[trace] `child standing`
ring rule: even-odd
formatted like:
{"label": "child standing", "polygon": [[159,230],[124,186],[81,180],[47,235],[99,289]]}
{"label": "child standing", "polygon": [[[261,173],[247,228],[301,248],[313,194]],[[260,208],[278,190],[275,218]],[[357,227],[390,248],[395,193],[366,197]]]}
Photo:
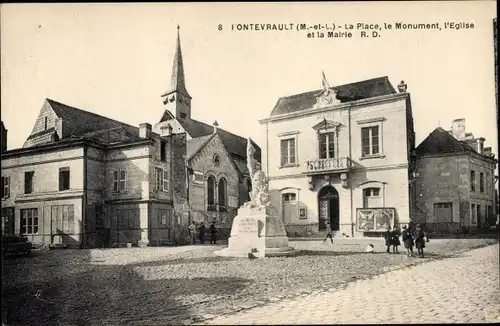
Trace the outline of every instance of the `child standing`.
{"label": "child standing", "polygon": [[402,239],[405,247],[407,251],[407,255],[409,256],[413,256],[413,238],[411,232],[407,227],[405,224],[403,227],[402,235]]}
{"label": "child standing", "polygon": [[391,227],[389,226],[388,225],[387,230],[384,234],[385,242],[385,244],[387,248],[387,253],[390,253],[391,241],[392,236]]}
{"label": "child standing", "polygon": [[391,234],[391,243],[393,251],[393,253],[399,253],[398,247],[401,245],[399,238],[401,234],[401,233],[398,227],[396,226],[395,225]]}

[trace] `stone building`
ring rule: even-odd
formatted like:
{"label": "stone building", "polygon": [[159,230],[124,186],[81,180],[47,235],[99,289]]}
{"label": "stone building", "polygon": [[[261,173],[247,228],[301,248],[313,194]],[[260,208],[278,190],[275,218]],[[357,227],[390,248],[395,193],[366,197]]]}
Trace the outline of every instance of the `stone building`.
{"label": "stone building", "polygon": [[62,245],[76,247],[84,246],[97,247],[130,243],[137,245],[158,245],[182,241],[182,229],[189,222],[183,217],[187,196],[186,192],[187,170],[185,165],[186,145],[186,135],[182,133],[174,135],[160,136],[152,132],[152,126],[146,123],[136,127],[51,100],[46,98],[32,131],[22,148],[2,152],[2,217],[5,233],[23,234],[36,245]]}
{"label": "stone building", "polygon": [[[181,133],[186,133],[187,142],[187,161],[190,175],[188,187],[190,211],[193,220],[207,224],[215,221],[218,228],[228,232],[232,224],[232,220],[241,204],[249,200],[248,194],[251,187],[249,173],[246,166],[246,155],[247,139],[229,132],[219,127],[216,120],[212,125],[193,119],[191,103],[192,98],[187,90],[184,69],[179,32],[178,28],[176,48],[173,63],[171,85],[162,95],[165,109],[159,122],[155,124],[153,130],[160,135],[167,135]],[[259,145],[252,143],[256,149],[255,158],[260,162],[260,150]]]}
{"label": "stone building", "polygon": [[261,120],[266,147],[263,153],[262,165],[269,177],[269,185],[272,204],[283,218],[289,236],[313,235],[324,232],[327,222],[338,235],[355,236],[380,235],[389,225],[409,223],[410,219],[409,189],[412,170],[412,152],[414,148],[414,133],[410,94],[406,92],[404,81],[398,86],[399,92],[394,89],[386,76],[334,87],[330,87],[323,73],[323,89],[280,98],[268,118]]}
{"label": "stone building", "polygon": [[496,177],[495,172],[497,161],[492,153],[491,147],[484,147],[484,138],[475,136],[471,133],[466,132],[465,119],[457,119],[452,122],[451,130],[447,131],[439,127],[434,130],[416,149],[415,191],[412,195],[415,202],[414,220],[426,224],[429,231],[444,232],[456,232],[464,227],[473,231],[494,224],[496,219],[495,188]]}

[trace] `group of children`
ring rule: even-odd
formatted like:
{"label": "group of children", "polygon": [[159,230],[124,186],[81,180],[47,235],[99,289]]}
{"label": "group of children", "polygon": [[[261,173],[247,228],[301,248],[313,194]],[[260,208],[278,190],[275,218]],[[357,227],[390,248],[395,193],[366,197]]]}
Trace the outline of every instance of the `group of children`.
{"label": "group of children", "polygon": [[405,247],[407,251],[407,256],[414,256],[413,247],[415,246],[417,249],[418,255],[423,258],[424,254],[425,243],[429,241],[427,234],[423,230],[420,224],[415,224],[417,225],[413,228],[410,224],[410,228],[405,225],[404,224],[402,232],[396,225],[391,231],[391,227],[388,228],[384,235],[387,252],[390,253],[392,248],[392,253],[398,253],[398,248],[401,244],[399,237],[401,236]]}

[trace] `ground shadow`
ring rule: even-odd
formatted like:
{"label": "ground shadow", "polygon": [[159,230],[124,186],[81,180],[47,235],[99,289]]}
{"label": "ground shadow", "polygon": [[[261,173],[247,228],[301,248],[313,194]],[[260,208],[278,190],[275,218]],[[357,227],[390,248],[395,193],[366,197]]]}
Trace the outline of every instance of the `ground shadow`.
{"label": "ground shadow", "polygon": [[[57,325],[118,324],[137,323],[150,325],[178,324],[182,321],[197,317],[196,305],[197,301],[206,300],[212,296],[224,296],[229,297],[235,292],[250,285],[251,281],[235,277],[188,278],[170,278],[167,274],[150,280],[148,275],[139,275],[136,268],[146,264],[120,265],[93,265],[90,261],[90,251],[80,251],[79,256],[85,254],[86,258],[75,261],[63,261],[67,256],[60,254],[50,254],[51,261],[44,262],[44,270],[31,277],[31,269],[36,267],[29,259],[36,258],[48,258],[43,256],[51,253],[47,252],[35,253],[36,257],[18,257],[11,259],[11,263],[4,265],[2,315],[3,323],[7,325]],[[36,283],[29,281],[36,278]],[[18,280],[10,283],[9,280]],[[49,275],[44,276],[43,271]]]}

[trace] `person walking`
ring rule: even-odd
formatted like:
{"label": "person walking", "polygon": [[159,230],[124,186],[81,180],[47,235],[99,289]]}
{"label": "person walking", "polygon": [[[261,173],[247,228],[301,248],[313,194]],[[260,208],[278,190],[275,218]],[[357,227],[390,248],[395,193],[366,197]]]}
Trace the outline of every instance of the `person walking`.
{"label": "person walking", "polygon": [[201,224],[199,228],[199,239],[201,244],[204,244],[205,232],[205,227],[204,222],[201,222]]}
{"label": "person walking", "polygon": [[325,237],[322,243],[324,243],[329,237],[332,245],[333,243],[333,238],[331,225],[328,221],[326,224],[326,226]]}
{"label": "person walking", "polygon": [[415,242],[415,246],[417,249],[418,253],[421,258],[425,258],[424,257],[425,240],[429,241],[427,234],[424,232],[420,224],[417,224],[413,234],[413,238]]}
{"label": "person walking", "polygon": [[210,244],[216,244],[216,236],[217,230],[215,224],[217,222],[213,221],[209,228],[210,230],[210,234],[211,236],[210,240]]}
{"label": "person walking", "polygon": [[388,225],[386,232],[384,234],[385,244],[387,248],[387,253],[389,253],[391,252],[390,249],[392,242],[391,243],[392,237],[391,227],[389,226]]}
{"label": "person walking", "polygon": [[407,255],[410,257],[413,256],[413,244],[414,246],[412,234],[410,228],[409,230],[405,224],[403,227],[402,235],[402,239],[405,247],[407,251]]}
{"label": "person walking", "polygon": [[391,242],[393,253],[394,253],[398,254],[399,252],[398,248],[401,244],[401,243],[399,239],[401,232],[397,226],[395,225],[391,234]]}
{"label": "person walking", "polygon": [[191,223],[188,227],[189,233],[191,240],[192,244],[196,244],[196,229],[197,227],[195,222],[193,221],[191,221]]}

